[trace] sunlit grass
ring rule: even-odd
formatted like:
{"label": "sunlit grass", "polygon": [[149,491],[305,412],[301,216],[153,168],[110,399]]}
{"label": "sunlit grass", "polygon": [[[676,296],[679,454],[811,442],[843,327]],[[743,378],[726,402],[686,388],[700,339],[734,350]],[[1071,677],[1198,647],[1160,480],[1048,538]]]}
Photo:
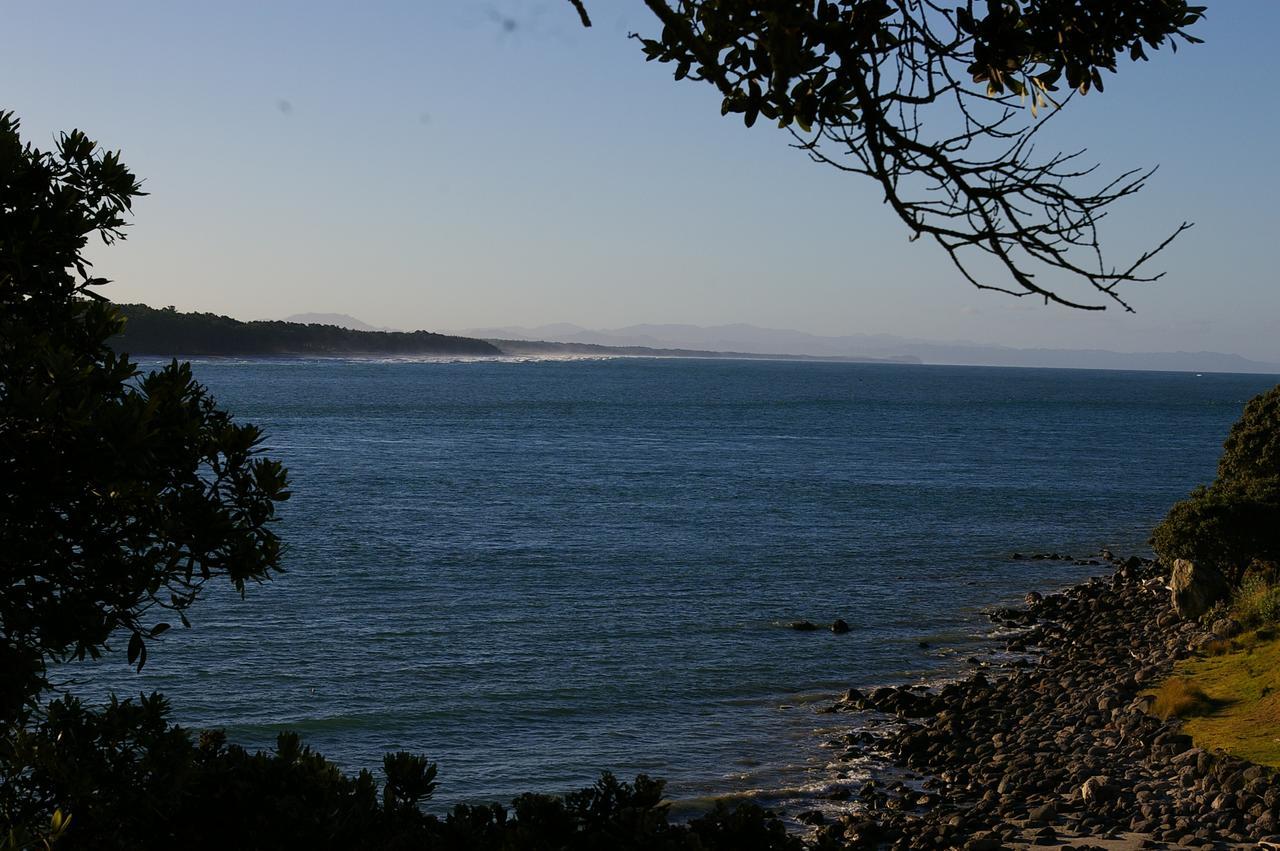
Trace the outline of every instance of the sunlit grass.
{"label": "sunlit grass", "polygon": [[1213,703],[1205,692],[1193,681],[1184,677],[1176,676],[1165,681],[1154,693],[1153,713],[1164,719],[1175,717],[1186,718],[1212,711]]}
{"label": "sunlit grass", "polygon": [[1280,767],[1280,640],[1272,629],[1245,634],[1230,642],[1216,642],[1209,648],[1210,654],[1185,659],[1176,666],[1174,675],[1154,693],[1153,712],[1162,717],[1176,716],[1187,720],[1184,728],[1193,738],[1197,746],[1208,749],[1221,749],[1258,763]]}

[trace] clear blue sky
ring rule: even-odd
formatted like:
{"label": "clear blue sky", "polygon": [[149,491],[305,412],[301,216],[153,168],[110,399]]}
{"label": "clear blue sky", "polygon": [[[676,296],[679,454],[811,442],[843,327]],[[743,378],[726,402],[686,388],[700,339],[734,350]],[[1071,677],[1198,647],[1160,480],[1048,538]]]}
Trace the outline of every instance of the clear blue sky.
{"label": "clear blue sky", "polygon": [[0,46],[1,107],[15,109],[29,138],[46,145],[56,130],[79,127],[122,153],[152,194],[139,203],[129,242],[96,254],[112,298],[265,319],[305,311],[346,312],[380,325],[442,329],[565,321],[598,328],[643,322],[748,323],[825,333],[892,333],[921,338],[1122,350],[1215,349],[1280,362],[1280,298],[1275,259],[1280,229],[1274,34],[1280,31],[1280,3],[1269,0],[1208,0],[1209,18],[1197,31],[1208,43],[1121,69],[1102,94],[1075,100],[1055,121],[1062,148],[1085,144],[1109,172],[1158,162],[1162,168],[1146,191],[1113,214],[1107,247],[1116,259],[1155,243],[1185,218],[1197,223],[1162,259],[1168,278],[1132,296],[1138,315],[1087,315],[973,290],[923,241],[913,244],[867,181],[834,174],[788,149],[782,132],[719,117],[719,97],[708,86],[672,82],[669,68],[645,62],[628,30],[656,30],[639,0],[587,0],[597,27],[583,31],[564,0],[471,2],[138,2],[6,3]]}

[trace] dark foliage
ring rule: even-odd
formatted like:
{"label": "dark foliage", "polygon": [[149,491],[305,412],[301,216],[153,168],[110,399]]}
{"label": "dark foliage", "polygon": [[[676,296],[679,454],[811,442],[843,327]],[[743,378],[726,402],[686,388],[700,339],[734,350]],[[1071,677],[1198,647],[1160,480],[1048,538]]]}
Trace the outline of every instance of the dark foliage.
{"label": "dark foliage", "polygon": [[156,354],[168,356],[313,355],[451,355],[484,356],[501,354],[499,349],[482,340],[423,332],[373,332],[352,330],[329,325],[266,321],[244,322],[210,313],[180,313],[171,308],[156,309],[140,304],[126,304],[117,306],[127,321],[122,333],[109,341],[113,348],[135,355]]}
{"label": "dark foliage", "polygon": [[[642,39],[646,58],[675,65],[675,78],[707,81],[722,94],[721,114],[738,113],[750,127],[762,116],[793,132],[797,145],[818,162],[874,179],[913,237],[927,235],[946,251],[960,274],[979,288],[1041,297],[1076,308],[1103,309],[1109,302],[1129,309],[1117,288],[1126,283],[1156,280],[1141,267],[1173,237],[1119,268],[1103,262],[1097,226],[1111,204],[1139,190],[1151,171],[1133,170],[1111,180],[1093,181],[1093,167],[1079,163],[1080,152],[1044,154],[1036,150],[1040,109],[1056,109],[1074,94],[1103,89],[1103,71],[1115,71],[1119,59],[1145,60],[1149,51],[1199,40],[1185,32],[1201,18],[1205,9],[1182,0],[1001,0],[958,2],[931,0],[645,0],[664,26],[658,37]],[[1084,297],[1066,294],[1063,285],[1086,284]]]}
{"label": "dark foliage", "polygon": [[234,422],[193,379],[188,365],[176,363],[145,376],[105,344],[123,325],[117,310],[92,292],[106,281],[91,276],[82,252],[92,234],[110,242],[123,236],[124,218],[140,184],[113,153],[103,153],[79,131],[62,135],[56,151],[42,152],[20,142],[17,122],[8,113],[0,115],[0,629],[0,674],[5,684],[0,719],[13,720],[48,686],[48,663],[99,654],[116,631],[126,637],[129,661],[142,667],[148,643],[180,619],[208,580],[223,579],[240,591],[279,570],[280,544],[269,527],[278,502],[289,496],[281,464],[258,456],[260,430]]}
{"label": "dark foliage", "polygon": [[1184,500],[1176,503],[1153,533],[1152,546],[1166,565],[1178,558],[1211,565],[1236,583],[1252,561],[1271,562],[1280,560],[1280,385],[1250,401],[1228,435],[1218,467],[1218,477],[1211,485],[1198,487]]}
{"label": "dark foliage", "polygon": [[1218,483],[1246,490],[1273,491],[1280,489],[1280,385],[1248,401],[1240,420],[1233,425],[1224,444],[1224,451],[1218,464]]}
{"label": "dark foliage", "polygon": [[[55,808],[71,820],[56,843],[58,851],[171,848],[200,849],[440,849],[444,851],[543,849],[560,851],[678,849],[709,851],[781,851],[803,847],[774,817],[757,807],[720,808],[686,825],[669,822],[661,783],[640,775],[632,785],[605,774],[594,786],[562,797],[525,794],[508,807],[461,805],[442,818],[424,814],[419,805],[434,792],[435,767],[423,758],[401,753],[385,756],[382,795],[369,772],[347,777],[291,734],[281,734],[274,753],[250,753],[226,742],[221,733],[205,733],[197,739],[166,720],[166,701],[156,694],[136,701],[114,702],[98,713],[69,698],[50,704],[45,720],[11,739],[0,765],[0,808],[13,824],[50,824]],[[19,848],[36,834],[32,830],[15,843]]]}

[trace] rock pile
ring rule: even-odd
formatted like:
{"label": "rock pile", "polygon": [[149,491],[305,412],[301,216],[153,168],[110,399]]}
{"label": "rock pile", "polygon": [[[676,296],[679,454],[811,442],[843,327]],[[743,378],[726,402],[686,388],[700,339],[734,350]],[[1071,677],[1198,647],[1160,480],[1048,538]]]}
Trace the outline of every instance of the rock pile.
{"label": "rock pile", "polygon": [[870,711],[894,716],[888,733],[851,732],[845,741],[847,760],[876,749],[923,782],[866,785],[838,790],[832,797],[854,800],[858,805],[838,822],[821,826],[819,835],[856,847],[988,849],[1015,845],[1067,848],[1092,847],[1081,837],[1112,838],[1138,833],[1137,847],[1163,847],[1163,843],[1205,848],[1256,842],[1280,831],[1280,786],[1272,771],[1232,757],[1195,748],[1176,722],[1149,715],[1150,699],[1140,694],[1170,672],[1174,661],[1187,655],[1204,630],[1174,614],[1163,570],[1153,562],[1128,559],[1108,581],[1097,578],[1062,593],[1029,597],[1027,609],[994,611],[993,621],[1023,630],[1008,646],[1040,653],[1034,662],[974,673],[966,679],[923,693],[916,687],[887,687],[865,694],[852,690],[833,708],[837,711]]}

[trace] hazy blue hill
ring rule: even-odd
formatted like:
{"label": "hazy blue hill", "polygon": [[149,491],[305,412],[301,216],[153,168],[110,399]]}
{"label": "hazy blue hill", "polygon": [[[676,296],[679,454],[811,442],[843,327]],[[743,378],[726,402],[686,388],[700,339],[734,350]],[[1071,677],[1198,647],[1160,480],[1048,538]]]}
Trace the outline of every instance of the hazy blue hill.
{"label": "hazy blue hill", "polygon": [[281,321],[291,323],[329,325],[351,330],[362,331],[393,331],[398,329],[383,327],[376,327],[348,314],[336,313],[299,313],[284,317]]}
{"label": "hazy blue hill", "polygon": [[157,309],[141,304],[118,305],[128,320],[125,332],[111,341],[117,348],[135,355],[195,356],[302,355],[432,355],[492,356],[502,354],[494,345],[481,340],[422,331],[407,332],[359,331],[331,325],[270,321],[245,322],[212,313],[184,313],[169,309]]}

